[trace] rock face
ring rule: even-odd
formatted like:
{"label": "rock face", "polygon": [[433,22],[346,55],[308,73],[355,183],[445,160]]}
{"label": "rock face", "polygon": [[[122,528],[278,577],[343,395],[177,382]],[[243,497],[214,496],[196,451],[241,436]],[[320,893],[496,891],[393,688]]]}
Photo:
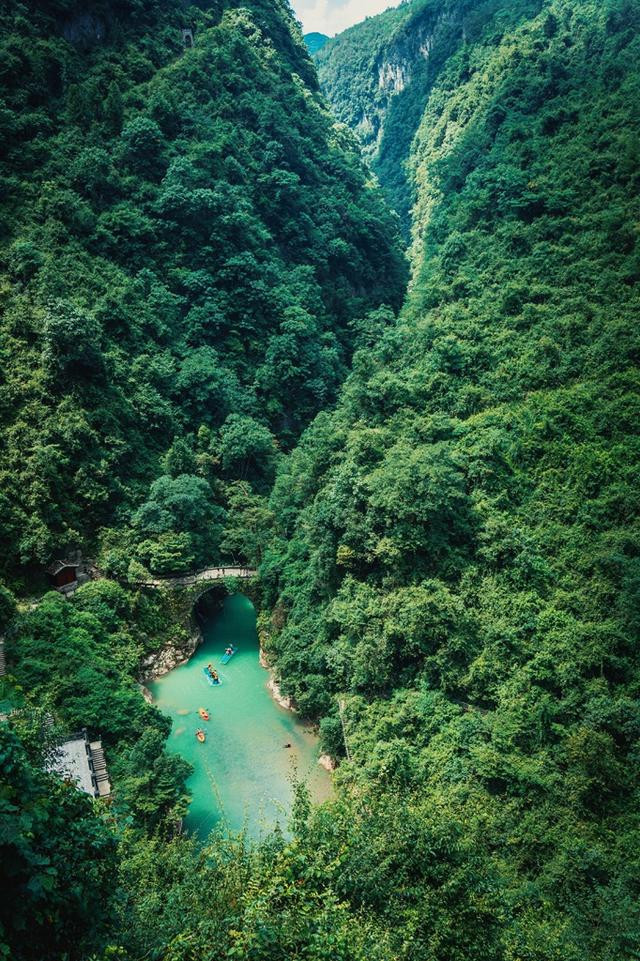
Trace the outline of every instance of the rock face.
{"label": "rock face", "polygon": [[406,60],[394,63],[386,61],[379,67],[378,74],[378,85],[381,90],[385,90],[391,93],[398,93],[405,89],[410,75],[410,63]]}
{"label": "rock face", "polygon": [[[366,24],[357,25],[330,41],[317,62],[321,85],[340,119],[358,131],[367,155],[374,160],[382,138],[385,119],[393,98],[406,90],[434,57],[440,61],[437,52],[459,43],[464,35],[464,3],[446,12],[435,13],[431,8],[424,9],[417,5],[414,12],[408,3],[405,21],[387,34],[383,28],[380,32],[377,49],[366,69],[350,64],[356,60],[352,44],[360,29],[367,30]],[[382,25],[388,16],[396,18],[396,11],[388,11],[376,18]]]}
{"label": "rock face", "polygon": [[321,754],[318,759],[318,764],[327,770],[331,772],[335,770],[337,766],[337,764],[334,758],[327,754]]}
{"label": "rock face", "polygon": [[189,659],[202,641],[202,637],[199,631],[194,631],[186,642],[182,640],[166,645],[157,652],[147,656],[141,663],[141,683],[161,677]]}
{"label": "rock face", "polygon": [[270,676],[267,686],[274,700],[282,707],[295,713],[296,713],[296,707],[293,698],[283,695],[280,690],[278,683],[275,680],[273,676]]}
{"label": "rock face", "polygon": [[293,698],[283,695],[275,678],[264,649],[260,646],[259,657],[259,664],[269,672],[269,679],[267,683],[267,687],[273,699],[282,707],[293,712],[297,710],[295,702]]}
{"label": "rock face", "polygon": [[390,45],[380,53],[376,64],[377,74],[377,90],[373,107],[375,118],[372,127],[375,132],[369,149],[375,153],[379,150],[386,116],[389,109],[391,99],[405,90],[432,55],[435,45],[443,40],[445,35],[462,36],[463,22],[460,15],[444,14],[435,17],[429,11],[412,18],[409,26],[399,33]]}
{"label": "rock face", "polygon": [[[389,200],[400,216],[408,237],[412,196],[405,165],[428,93],[448,55],[465,41],[466,22],[471,6],[466,0],[436,5],[410,1],[353,27],[328,42],[315,57],[322,90],[330,101],[338,118],[356,132],[362,144],[364,153],[386,192]],[[370,56],[363,58],[360,51],[365,43]],[[372,37],[372,24],[377,26]]]}

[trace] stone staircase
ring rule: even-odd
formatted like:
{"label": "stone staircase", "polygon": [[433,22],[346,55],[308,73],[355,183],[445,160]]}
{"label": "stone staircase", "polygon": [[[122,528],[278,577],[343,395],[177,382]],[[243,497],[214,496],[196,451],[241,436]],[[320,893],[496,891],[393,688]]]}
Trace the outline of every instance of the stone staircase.
{"label": "stone staircase", "polygon": [[110,795],[111,791],[111,787],[106,767],[106,761],[101,742],[100,740],[89,743],[92,767],[98,792],[100,797],[106,797]]}

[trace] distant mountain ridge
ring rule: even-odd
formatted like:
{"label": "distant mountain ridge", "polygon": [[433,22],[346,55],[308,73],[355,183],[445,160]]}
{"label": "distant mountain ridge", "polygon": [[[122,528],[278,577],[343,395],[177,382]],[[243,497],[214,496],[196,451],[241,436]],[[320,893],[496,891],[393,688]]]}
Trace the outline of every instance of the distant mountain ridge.
{"label": "distant mountain ridge", "polygon": [[309,52],[312,56],[319,52],[330,39],[328,35],[317,32],[312,32],[310,33],[304,34],[303,38]]}
{"label": "distant mountain ridge", "polygon": [[483,36],[512,29],[516,24],[538,13],[541,0],[525,0],[516,4],[502,0],[410,0],[355,25],[327,42],[315,57],[321,86],[339,120],[349,125],[361,140],[365,154],[408,232],[410,208],[413,200],[406,166],[412,143],[430,93],[451,56],[463,46],[475,43]]}

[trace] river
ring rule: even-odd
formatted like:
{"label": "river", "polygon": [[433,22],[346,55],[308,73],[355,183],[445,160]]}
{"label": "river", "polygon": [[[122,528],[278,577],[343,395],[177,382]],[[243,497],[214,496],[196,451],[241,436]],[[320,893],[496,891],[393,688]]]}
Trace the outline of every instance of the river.
{"label": "river", "polygon": [[[240,594],[226,598],[216,614],[208,616],[202,628],[204,641],[189,661],[148,685],[156,706],[173,720],[167,749],[179,753],[193,765],[195,771],[187,783],[192,799],[184,827],[203,839],[217,825],[234,832],[245,828],[250,836],[256,837],[274,827],[278,821],[285,830],[293,792],[291,779],[295,769],[299,779],[307,782],[313,801],[321,801],[331,795],[331,776],[318,763],[318,739],[293,713],[279,706],[267,690],[268,672],[260,665],[255,611],[249,599]],[[202,670],[210,661],[219,672],[222,684],[211,687]],[[228,643],[237,645],[237,652],[226,666],[219,663]],[[206,743],[200,744],[194,734],[199,727],[206,731]],[[201,720],[197,712],[202,707],[210,712],[210,721]]]}

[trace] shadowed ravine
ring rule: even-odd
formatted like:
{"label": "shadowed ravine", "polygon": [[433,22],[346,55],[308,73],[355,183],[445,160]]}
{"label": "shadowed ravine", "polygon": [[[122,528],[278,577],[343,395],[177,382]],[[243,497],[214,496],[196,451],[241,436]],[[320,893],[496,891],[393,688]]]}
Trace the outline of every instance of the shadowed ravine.
{"label": "shadowed ravine", "polygon": [[[317,739],[294,715],[274,703],[267,689],[268,673],[259,664],[254,610],[250,601],[240,594],[226,599],[221,611],[207,620],[203,628],[205,641],[190,661],[150,685],[155,704],[174,721],[167,749],[179,753],[193,765],[195,771],[187,783],[193,798],[185,826],[203,839],[218,824],[231,831],[241,830],[245,824],[250,835],[254,837],[278,823],[285,827],[292,796],[291,778],[295,768],[300,779],[307,782],[314,800],[321,800],[331,793],[330,775],[317,764],[318,752]],[[222,679],[221,686],[210,687],[202,670],[210,662],[214,663]],[[228,642],[236,644],[239,650],[226,666],[219,663]],[[207,732],[207,741],[201,745],[194,735],[199,726]],[[201,706],[210,712],[210,721],[201,721],[197,714]]]}

